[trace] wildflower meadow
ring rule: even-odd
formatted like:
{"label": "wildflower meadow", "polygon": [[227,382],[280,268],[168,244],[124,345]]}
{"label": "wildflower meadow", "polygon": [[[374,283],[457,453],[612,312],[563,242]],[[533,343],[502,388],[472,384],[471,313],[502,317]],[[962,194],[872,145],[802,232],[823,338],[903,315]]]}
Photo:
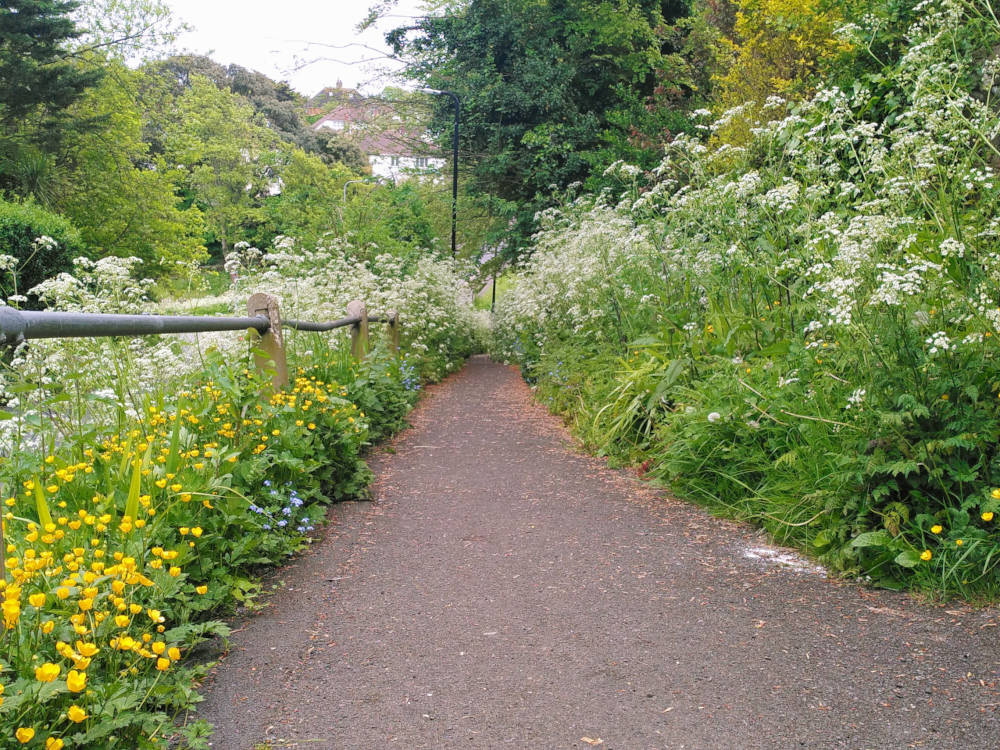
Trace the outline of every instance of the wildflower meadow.
{"label": "wildflower meadow", "polygon": [[[400,429],[423,384],[450,372],[482,339],[481,320],[471,308],[471,293],[452,261],[377,257],[368,263],[349,259],[342,248],[300,250],[284,237],[269,255],[243,245],[228,258],[234,286],[210,304],[244,315],[247,295],[262,289],[279,296],[285,315],[320,321],[343,316],[347,300],[364,299],[373,311],[399,310],[403,321],[403,347],[398,357],[376,336],[367,359],[353,361],[344,332],[286,334],[291,384],[278,391],[252,364],[253,340],[239,333],[123,340],[97,339],[33,341],[14,350],[4,371],[0,483],[4,495],[0,680],[0,746],[30,748],[155,748],[179,743],[204,748],[210,729],[202,722],[187,722],[184,715],[197,699],[194,687],[206,670],[204,659],[187,658],[205,639],[225,637],[229,629],[215,617],[239,605],[251,607],[261,591],[256,572],[300,549],[322,527],[329,501],[364,495],[370,476],[361,454],[372,441]],[[146,313],[184,304],[150,302],[135,259],[77,260],[74,272],[44,282],[32,291],[52,309]]]}
{"label": "wildflower meadow", "polygon": [[899,60],[845,87],[833,75],[813,95],[797,101],[772,94],[760,107],[690,112],[694,132],[673,137],[659,166],[647,170],[618,161],[605,172],[619,187],[566,196],[561,206],[541,213],[532,256],[510,277],[512,288],[497,304],[494,353],[519,364],[552,408],[565,414],[582,438],[599,453],[647,467],[649,476],[721,514],[756,522],[780,542],[800,547],[834,571],[891,587],[908,587],[936,596],[989,600],[1000,594],[1000,375],[1000,227],[997,174],[1000,119],[996,105],[1000,25],[988,2],[922,1],[906,34],[886,41],[888,25],[874,12],[864,24],[842,24],[836,35],[860,54],[902,44]]}

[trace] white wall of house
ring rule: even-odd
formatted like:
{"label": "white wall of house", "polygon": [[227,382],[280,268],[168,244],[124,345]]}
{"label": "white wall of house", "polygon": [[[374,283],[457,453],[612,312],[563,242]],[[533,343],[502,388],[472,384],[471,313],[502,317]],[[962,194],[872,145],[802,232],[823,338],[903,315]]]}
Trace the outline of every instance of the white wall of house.
{"label": "white wall of house", "polygon": [[399,180],[423,174],[436,176],[445,168],[446,160],[441,158],[433,157],[426,157],[379,155],[372,154],[368,156],[373,176],[394,180]]}

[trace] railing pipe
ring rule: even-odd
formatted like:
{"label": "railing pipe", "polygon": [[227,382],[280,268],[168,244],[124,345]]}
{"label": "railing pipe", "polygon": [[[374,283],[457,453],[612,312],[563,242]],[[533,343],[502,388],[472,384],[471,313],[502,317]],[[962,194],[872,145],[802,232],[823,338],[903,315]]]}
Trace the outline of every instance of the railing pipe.
{"label": "railing pipe", "polygon": [[343,327],[355,325],[361,322],[360,316],[350,316],[343,318],[323,323],[293,320],[283,320],[282,325],[287,328],[303,331],[318,332],[323,332],[332,330]]}
{"label": "railing pipe", "polygon": [[398,351],[399,317],[395,311],[369,316],[363,302],[355,301],[350,304],[347,317],[325,322],[281,320],[276,311],[276,299],[256,296],[248,311],[253,314],[246,317],[235,317],[86,313],[50,311],[24,311],[0,305],[0,346],[14,346],[27,340],[51,338],[120,337],[169,334],[254,330],[266,339],[273,332],[281,342],[281,327],[303,331],[322,332],[350,326],[352,330],[352,350],[356,358],[362,359],[368,351],[368,324],[374,322],[389,323],[390,348]]}
{"label": "railing pipe", "polygon": [[28,339],[115,336],[133,336],[178,333],[195,333],[215,331],[232,331],[254,329],[261,333],[266,333],[270,326],[267,316],[239,317],[143,315],[37,311],[22,311],[9,307],[0,307],[0,343],[13,343]]}

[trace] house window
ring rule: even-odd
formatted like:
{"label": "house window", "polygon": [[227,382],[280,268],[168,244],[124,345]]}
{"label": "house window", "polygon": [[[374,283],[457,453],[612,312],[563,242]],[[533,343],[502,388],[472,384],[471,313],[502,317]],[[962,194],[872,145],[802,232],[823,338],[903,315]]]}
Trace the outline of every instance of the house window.
{"label": "house window", "polygon": [[390,160],[390,165],[393,167],[397,167],[399,166],[399,162],[400,160],[398,156],[392,156]]}
{"label": "house window", "polygon": [[416,157],[416,168],[427,168],[428,164],[428,158],[424,157]]}

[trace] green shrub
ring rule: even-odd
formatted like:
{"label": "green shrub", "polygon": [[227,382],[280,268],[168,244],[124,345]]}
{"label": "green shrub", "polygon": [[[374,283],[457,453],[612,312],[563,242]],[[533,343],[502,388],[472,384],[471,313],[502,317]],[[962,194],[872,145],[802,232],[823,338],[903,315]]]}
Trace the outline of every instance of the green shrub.
{"label": "green shrub", "polygon": [[12,263],[0,273],[0,293],[6,298],[15,294],[23,294],[42,281],[72,268],[72,258],[83,252],[84,246],[78,231],[66,218],[44,209],[32,202],[25,203],[0,201],[0,253],[16,258],[16,264]]}

